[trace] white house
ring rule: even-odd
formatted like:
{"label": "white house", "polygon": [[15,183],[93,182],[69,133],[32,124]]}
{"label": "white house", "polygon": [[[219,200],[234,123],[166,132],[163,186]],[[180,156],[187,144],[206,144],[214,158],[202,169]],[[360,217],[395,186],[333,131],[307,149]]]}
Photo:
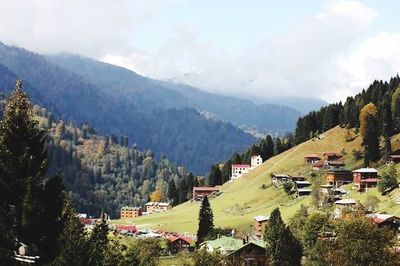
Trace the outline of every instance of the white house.
{"label": "white house", "polygon": [[246,164],[233,164],[232,167],[232,173],[231,180],[235,180],[239,178],[244,174],[248,173],[249,170],[251,166]]}
{"label": "white house", "polygon": [[255,156],[252,156],[251,159],[251,168],[253,169],[257,167],[262,164],[263,161],[261,156],[259,155]]}

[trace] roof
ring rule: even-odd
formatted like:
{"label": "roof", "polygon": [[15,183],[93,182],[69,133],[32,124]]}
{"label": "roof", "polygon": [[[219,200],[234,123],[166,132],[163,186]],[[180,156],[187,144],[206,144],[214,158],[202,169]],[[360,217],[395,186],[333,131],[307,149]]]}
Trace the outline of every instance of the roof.
{"label": "roof", "polygon": [[380,180],[377,178],[368,178],[366,179],[362,179],[361,182],[368,183],[376,183]]}
{"label": "roof", "polygon": [[184,241],[189,244],[192,242],[192,239],[188,237],[178,236],[179,237],[175,236],[171,236],[167,238],[171,241],[171,243],[176,241],[180,239]]}
{"label": "roof", "polygon": [[232,164],[232,167],[239,167],[246,168],[246,167],[250,168],[252,166],[245,164]]}
{"label": "roof", "polygon": [[83,218],[79,218],[79,219],[81,222],[82,223],[85,225],[92,225],[96,222],[95,221],[94,219]]}
{"label": "roof", "polygon": [[301,188],[297,189],[297,192],[312,192],[312,189],[306,188]]}
{"label": "roof", "polygon": [[135,225],[117,225],[116,228],[118,231],[127,230],[125,231],[136,232],[137,230],[137,229]]}
{"label": "roof", "polygon": [[351,171],[347,169],[341,168],[330,168],[328,172],[327,170],[327,173],[347,173],[351,174]]}
{"label": "roof", "polygon": [[261,215],[259,215],[253,218],[258,222],[265,221],[269,220],[269,217]]}
{"label": "roof", "polygon": [[307,154],[309,155],[305,155],[304,158],[321,158],[320,155],[316,154]]}
{"label": "roof", "polygon": [[170,205],[170,203],[166,202],[160,202],[159,201],[158,206],[165,207],[171,206]]}
{"label": "roof", "polygon": [[333,185],[328,184],[324,184],[319,186],[322,188],[333,188]]}
{"label": "roof", "polygon": [[335,161],[331,161],[330,160],[329,165],[336,165],[343,166],[346,164],[342,161],[337,160]]}
{"label": "roof", "polygon": [[321,167],[325,164],[321,161],[319,161],[314,163],[311,165],[314,167]]}
{"label": "roof", "polygon": [[353,173],[378,173],[378,171],[374,168],[359,168],[361,169],[354,170]]}
{"label": "roof", "polygon": [[344,205],[355,205],[356,203],[357,202],[353,199],[341,199],[343,200],[339,200],[334,202],[335,204]]}
{"label": "roof", "polygon": [[259,155],[255,155],[251,157],[251,159],[260,157],[261,159],[261,156]]}
{"label": "roof", "polygon": [[120,208],[122,209],[120,210],[139,210],[142,208],[138,207],[133,207],[125,206]]}
{"label": "roof", "polygon": [[390,155],[391,158],[396,159],[400,158],[400,155]]}
{"label": "roof", "polygon": [[342,157],[344,156],[340,153],[332,152],[327,152],[323,154],[323,156],[330,157],[334,156],[337,157]]}
{"label": "roof", "polygon": [[144,205],[147,206],[151,206],[155,204],[155,202],[148,202]]}
{"label": "roof", "polygon": [[200,187],[193,187],[193,190],[196,191],[200,190],[203,191],[219,191],[219,188],[215,187],[207,187],[204,186]]}
{"label": "roof", "polygon": [[310,182],[305,180],[306,181],[294,181],[296,184],[301,185],[311,185],[311,183]]}
{"label": "roof", "polygon": [[273,178],[290,178],[290,176],[286,174],[275,174],[274,173]]}
{"label": "roof", "polygon": [[243,241],[239,239],[236,239],[231,237],[221,236],[220,238],[213,240],[203,242],[202,245],[207,245],[211,246],[214,250],[222,248],[228,251],[232,251],[237,249],[241,247],[243,245]]}
{"label": "roof", "polygon": [[257,241],[258,242],[254,241],[251,241],[243,245],[237,249],[229,253],[227,256],[229,256],[237,252],[246,247],[250,246],[254,246],[258,248],[261,248],[265,250],[266,249],[265,244],[261,243]]}

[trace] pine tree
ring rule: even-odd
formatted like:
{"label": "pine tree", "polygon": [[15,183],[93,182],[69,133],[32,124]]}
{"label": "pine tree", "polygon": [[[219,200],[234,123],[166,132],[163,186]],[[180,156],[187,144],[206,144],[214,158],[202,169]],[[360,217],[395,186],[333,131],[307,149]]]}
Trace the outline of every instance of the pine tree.
{"label": "pine tree", "polygon": [[222,174],[221,172],[218,164],[212,166],[208,177],[208,185],[211,186],[222,185]]}
{"label": "pine tree", "polygon": [[385,141],[385,159],[388,160],[392,152],[391,141],[390,137],[392,136],[393,132],[392,112],[390,100],[390,95],[386,94],[383,100],[381,107],[383,127],[383,134]]}
{"label": "pine tree", "polygon": [[300,242],[295,238],[290,230],[284,223],[281,217],[280,213],[279,208],[276,208],[271,214],[268,225],[267,225],[264,237],[266,243],[267,253],[270,259],[271,265],[288,266],[297,265],[301,265],[302,249]]}
{"label": "pine tree", "polygon": [[0,123],[0,205],[8,216],[0,226],[1,230],[9,232],[5,237],[4,242],[10,235],[34,249],[41,258],[41,263],[46,263],[51,261],[58,251],[56,243],[63,224],[61,219],[63,187],[61,180],[57,177],[48,180],[44,179],[47,169],[47,154],[45,148],[45,133],[38,129],[37,123],[34,119],[32,106],[27,96],[22,89],[22,81],[17,81],[16,87],[12,94],[5,104],[3,119]]}
{"label": "pine tree", "polygon": [[168,184],[168,197],[170,200],[172,204],[172,206],[177,206],[175,205],[179,204],[179,197],[178,192],[176,188],[175,181],[172,179],[171,179]]}
{"label": "pine tree", "polygon": [[212,232],[214,228],[213,217],[213,213],[209,202],[207,196],[204,196],[200,209],[199,214],[199,224],[197,234],[197,240],[196,244],[197,246],[204,241],[205,237],[210,233]]}
{"label": "pine tree", "polygon": [[[360,113],[360,132],[363,139],[363,144],[365,148],[365,163],[374,162],[378,160],[380,156],[379,145],[379,130],[377,125],[379,124],[378,118],[378,114],[376,106],[372,102],[363,107]],[[368,164],[364,165],[368,167]]]}
{"label": "pine tree", "polygon": [[107,254],[109,247],[109,241],[108,236],[109,230],[107,222],[105,218],[104,212],[102,212],[99,220],[91,233],[89,240],[90,250],[90,257],[88,265],[92,265],[94,266],[101,265],[105,258]]}
{"label": "pine tree", "polygon": [[393,118],[393,124],[395,133],[399,133],[400,131],[400,85],[395,91],[392,96],[391,103],[391,107]]}

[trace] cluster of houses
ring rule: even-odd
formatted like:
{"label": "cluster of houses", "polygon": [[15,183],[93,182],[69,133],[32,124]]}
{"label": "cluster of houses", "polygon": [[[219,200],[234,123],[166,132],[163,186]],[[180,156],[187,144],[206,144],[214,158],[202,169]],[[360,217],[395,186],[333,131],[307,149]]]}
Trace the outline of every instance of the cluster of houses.
{"label": "cluster of houses", "polygon": [[135,218],[144,215],[148,215],[150,214],[164,212],[172,208],[171,204],[167,202],[149,202],[145,204],[145,211],[143,212],[141,207],[135,207],[125,206],[120,209],[120,218],[122,219],[131,218]]}
{"label": "cluster of houses", "polygon": [[302,176],[292,176],[285,174],[274,174],[272,177],[272,183],[276,186],[274,187],[278,187],[285,183],[289,182],[293,183],[293,189],[296,194],[298,197],[305,196],[309,195],[312,191],[310,182],[306,180],[306,178]]}
{"label": "cluster of houses", "polygon": [[232,164],[231,177],[231,181],[238,179],[245,174],[249,173],[249,171],[256,168],[260,165],[262,164],[263,160],[261,156],[260,155],[256,155],[251,157],[251,163],[250,165],[246,164]]}

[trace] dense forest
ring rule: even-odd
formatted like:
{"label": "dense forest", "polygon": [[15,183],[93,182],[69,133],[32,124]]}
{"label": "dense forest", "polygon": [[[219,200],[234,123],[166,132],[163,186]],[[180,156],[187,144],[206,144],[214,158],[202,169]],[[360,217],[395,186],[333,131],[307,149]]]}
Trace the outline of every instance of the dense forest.
{"label": "dense forest", "polygon": [[[150,198],[151,194],[155,191],[161,192],[161,200],[170,201],[177,205],[191,198],[193,183],[197,184],[198,180],[182,166],[173,165],[164,155],[159,159],[155,159],[154,153],[150,150],[142,152],[135,146],[130,146],[128,137],[112,135],[108,136],[100,136],[93,127],[86,123],[77,126],[72,123],[54,119],[52,113],[37,105],[33,105],[33,111],[38,122],[39,127],[47,132],[46,146],[48,150],[48,158],[50,163],[48,171],[49,175],[61,173],[67,190],[71,193],[73,203],[77,211],[88,214],[98,216],[101,210],[114,217],[118,217],[120,206],[143,206]],[[175,190],[173,194],[167,192],[170,183],[174,183]]]}
{"label": "dense forest", "polygon": [[[353,97],[348,97],[344,103],[341,102],[329,105],[320,109],[319,111],[314,111],[303,117],[299,118],[295,132],[296,143],[300,143],[309,139],[317,135],[338,125],[349,128],[360,128],[360,123],[362,123],[364,115],[362,111],[374,113],[375,117],[371,126],[371,130],[372,128],[378,129],[374,132],[375,138],[384,137],[385,142],[384,149],[381,151],[387,156],[392,152],[389,139],[392,135],[400,132],[400,76],[392,77],[389,82],[379,81],[375,81],[365,90]],[[371,154],[373,162],[380,156]],[[364,139],[364,146],[369,146]]]}

